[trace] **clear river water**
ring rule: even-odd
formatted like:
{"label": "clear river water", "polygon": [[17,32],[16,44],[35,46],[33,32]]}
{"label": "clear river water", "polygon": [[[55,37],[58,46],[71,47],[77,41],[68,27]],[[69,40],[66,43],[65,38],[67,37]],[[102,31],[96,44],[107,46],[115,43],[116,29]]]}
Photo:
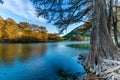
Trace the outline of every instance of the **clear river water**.
{"label": "clear river water", "polygon": [[0,80],[64,80],[62,74],[70,74],[79,73],[79,76],[86,76],[85,70],[84,69],[79,60],[79,62],[78,63],[78,58],[79,54],[87,54],[88,52],[88,46],[89,42],[56,42],[52,43],[45,43],[19,44],[0,44]]}

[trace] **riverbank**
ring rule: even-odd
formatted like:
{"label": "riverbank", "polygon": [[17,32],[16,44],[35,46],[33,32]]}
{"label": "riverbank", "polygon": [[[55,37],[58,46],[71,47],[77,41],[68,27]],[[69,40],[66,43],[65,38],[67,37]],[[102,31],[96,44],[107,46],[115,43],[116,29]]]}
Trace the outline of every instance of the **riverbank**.
{"label": "riverbank", "polygon": [[[22,39],[24,40],[19,39],[21,40],[9,40],[5,39],[7,40],[0,40],[0,43],[49,43],[62,42],[75,42],[75,41],[65,40],[35,40],[37,39],[29,40],[30,39],[26,40]],[[78,45],[73,46],[77,48],[81,46]],[[77,42],[83,42],[85,41],[76,41]],[[90,41],[86,41],[85,42],[89,42]],[[70,45],[69,45],[69,46],[73,47]]]}
{"label": "riverbank", "polygon": [[55,42],[64,42],[69,40],[58,40],[60,41],[56,40],[45,40],[47,41],[41,40],[29,40],[31,41],[27,40],[1,40],[0,43],[47,43],[52,42],[50,43]]}
{"label": "riverbank", "polygon": [[[85,70],[86,70],[87,76],[83,78],[85,79],[82,80],[106,80],[106,79],[99,76],[93,73],[91,73],[91,72],[88,68],[83,65]],[[78,58],[78,60],[83,60],[83,62],[86,58],[88,56],[84,54],[80,54]],[[81,76],[80,78],[77,79],[80,80],[81,80]]]}

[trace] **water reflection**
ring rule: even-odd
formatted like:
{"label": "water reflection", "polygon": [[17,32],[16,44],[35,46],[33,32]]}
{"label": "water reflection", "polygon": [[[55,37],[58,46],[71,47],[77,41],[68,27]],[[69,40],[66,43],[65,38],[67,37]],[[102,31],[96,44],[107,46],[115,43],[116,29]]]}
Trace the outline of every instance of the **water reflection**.
{"label": "water reflection", "polygon": [[[65,74],[80,73],[84,76],[86,75],[85,71],[83,67],[79,62],[78,64],[77,58],[80,53],[86,53],[87,50],[84,49],[84,44],[81,44],[81,42],[61,42],[57,43],[51,43],[29,44],[0,44],[0,80],[68,80],[68,79],[60,78],[65,76],[63,75],[62,77],[61,73],[67,75]],[[83,49],[80,49],[76,50],[75,45],[81,45],[80,47]],[[70,47],[73,43],[74,47]],[[70,80],[75,80],[73,79],[72,79]]]}
{"label": "water reflection", "polygon": [[9,64],[13,63],[16,59],[18,59],[22,61],[25,61],[30,59],[31,58],[32,58],[44,55],[46,52],[47,47],[46,44],[39,44],[41,45],[35,44],[0,44],[0,64],[5,63]]}
{"label": "water reflection", "polygon": [[89,46],[89,44],[80,44],[82,45],[78,44],[70,44],[72,45],[68,45],[66,46],[78,49],[81,49],[88,50]]}

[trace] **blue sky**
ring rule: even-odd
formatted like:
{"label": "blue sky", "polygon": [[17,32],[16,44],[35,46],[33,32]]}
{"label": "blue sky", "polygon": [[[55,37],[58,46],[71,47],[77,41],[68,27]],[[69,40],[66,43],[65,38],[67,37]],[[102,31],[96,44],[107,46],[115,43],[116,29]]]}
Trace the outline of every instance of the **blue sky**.
{"label": "blue sky", "polygon": [[[45,26],[46,27],[48,32],[51,33],[56,33],[58,32],[57,28],[53,25],[49,23],[49,24],[46,22],[47,20],[40,16],[39,18],[35,16],[37,15],[34,14],[36,14],[35,10],[32,4],[29,0],[4,0],[4,4],[2,4],[4,5],[0,4],[0,16],[1,16],[5,19],[9,17],[10,18],[14,19],[17,23],[23,21],[28,22],[32,24],[33,22],[33,24],[37,24],[41,26]],[[73,24],[75,25],[70,25],[72,26],[68,27],[67,32],[64,32],[64,34],[65,34],[69,32],[73,29],[79,25],[80,24]]]}

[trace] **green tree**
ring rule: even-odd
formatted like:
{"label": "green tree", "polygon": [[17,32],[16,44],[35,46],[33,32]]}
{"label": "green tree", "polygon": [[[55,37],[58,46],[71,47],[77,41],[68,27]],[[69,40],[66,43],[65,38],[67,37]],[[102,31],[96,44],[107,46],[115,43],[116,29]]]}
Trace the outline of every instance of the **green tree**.
{"label": "green tree", "polygon": [[77,36],[75,35],[74,34],[71,38],[72,42],[73,41],[77,40]]}
{"label": "green tree", "polygon": [[[113,0],[76,0],[65,0],[67,1],[61,0],[38,0],[31,0],[35,6],[36,10],[37,8],[38,16],[42,15],[43,16],[47,19],[51,21],[50,22],[55,24],[60,30],[61,31],[65,30],[68,26],[70,24],[78,23],[84,20],[85,21],[91,18],[93,20],[92,27],[90,43],[90,47],[88,56],[84,64],[85,65],[89,68],[90,68],[91,71],[96,72],[96,73],[101,75],[102,74],[102,70],[105,70],[106,67],[102,67],[105,59],[114,60],[120,60],[120,56],[119,52],[117,48],[113,42],[111,34],[112,25],[113,9]],[[111,75],[107,74],[110,77],[107,79],[110,79]],[[111,61],[110,63],[112,63]],[[104,66],[106,66],[105,64]],[[112,72],[114,72],[113,70]],[[114,76],[113,74],[112,76]],[[107,5],[108,4],[110,5]]]}

